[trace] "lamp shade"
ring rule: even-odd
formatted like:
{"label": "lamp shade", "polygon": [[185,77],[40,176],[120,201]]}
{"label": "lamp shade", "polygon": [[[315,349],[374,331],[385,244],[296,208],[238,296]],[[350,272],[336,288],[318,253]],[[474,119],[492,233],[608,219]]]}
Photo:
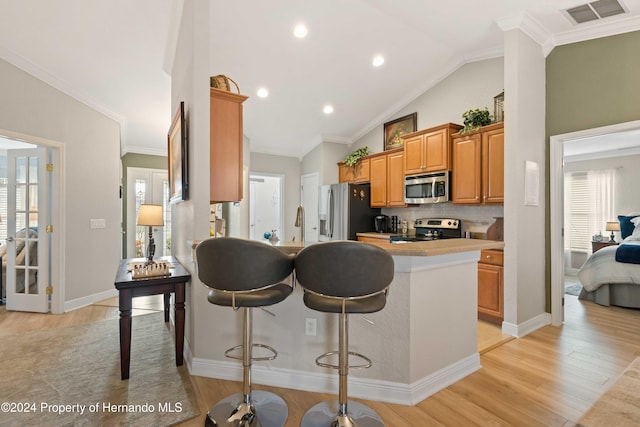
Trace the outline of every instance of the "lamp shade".
{"label": "lamp shade", "polygon": [[620,231],[620,227],[619,222],[607,222],[606,225],[606,231]]}
{"label": "lamp shade", "polygon": [[137,225],[144,226],[163,226],[163,210],[162,205],[146,204],[142,204],[139,209],[137,221]]}

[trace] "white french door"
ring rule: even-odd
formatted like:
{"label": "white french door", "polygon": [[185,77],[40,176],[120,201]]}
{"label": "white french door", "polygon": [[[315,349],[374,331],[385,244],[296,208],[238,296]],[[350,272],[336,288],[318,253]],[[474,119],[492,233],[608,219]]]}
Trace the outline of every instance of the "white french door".
{"label": "white french door", "polygon": [[168,175],[166,170],[129,167],[127,171],[127,234],[126,238],[127,244],[126,258],[145,257],[149,231],[147,226],[136,226],[137,216],[141,204],[158,204],[163,206],[164,227],[152,227],[152,233],[156,246],[155,257],[170,255],[171,233],[171,220],[169,198]]}
{"label": "white french door", "polygon": [[7,156],[7,239],[6,268],[7,310],[39,312],[48,312],[47,287],[49,283],[49,248],[51,244],[48,229],[50,222],[50,202],[49,197],[51,185],[50,174],[47,169],[49,149],[44,148],[9,150]]}

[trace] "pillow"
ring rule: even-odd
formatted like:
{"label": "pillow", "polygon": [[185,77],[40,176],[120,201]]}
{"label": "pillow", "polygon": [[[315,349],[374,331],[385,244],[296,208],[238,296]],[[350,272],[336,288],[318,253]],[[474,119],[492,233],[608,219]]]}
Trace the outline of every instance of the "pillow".
{"label": "pillow", "polygon": [[640,225],[639,227],[640,221],[640,216],[632,219],[631,221],[634,225],[635,227],[632,233],[628,238],[630,240],[640,240]]}
{"label": "pillow", "polygon": [[637,218],[637,215],[631,216],[627,216],[619,215],[618,218],[620,226],[620,230],[622,239],[625,239],[633,233],[635,226],[634,222],[633,224],[631,219]]}

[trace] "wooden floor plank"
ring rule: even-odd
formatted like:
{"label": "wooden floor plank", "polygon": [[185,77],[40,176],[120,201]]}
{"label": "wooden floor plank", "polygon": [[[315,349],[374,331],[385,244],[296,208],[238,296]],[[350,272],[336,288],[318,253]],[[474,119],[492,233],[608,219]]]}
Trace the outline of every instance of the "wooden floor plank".
{"label": "wooden floor plank", "polygon": [[[500,346],[483,351],[479,341],[482,369],[413,406],[356,400],[368,405],[380,414],[389,427],[482,425],[509,426],[573,426],[577,421],[630,363],[640,354],[640,310],[601,306],[566,295],[565,324],[561,327],[546,326],[524,337],[504,343],[499,328],[487,328],[488,333],[496,333],[496,337],[488,337],[485,342],[498,342]],[[61,315],[8,312],[0,306],[0,336],[5,338],[28,331],[69,326],[119,317],[117,297]],[[181,427],[200,427],[209,408],[228,395],[241,391],[241,383],[193,376],[192,381],[202,416],[180,423]],[[336,395],[262,386],[254,388],[274,391],[286,400],[290,409],[286,427],[298,426],[305,411],[320,401],[336,399]],[[154,299],[134,298],[134,315],[162,310],[162,297]]]}

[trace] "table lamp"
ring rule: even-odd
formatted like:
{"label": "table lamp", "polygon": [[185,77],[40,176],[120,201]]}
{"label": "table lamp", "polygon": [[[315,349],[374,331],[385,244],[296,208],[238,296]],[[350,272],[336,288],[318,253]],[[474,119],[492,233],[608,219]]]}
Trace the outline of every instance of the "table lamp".
{"label": "table lamp", "polygon": [[153,226],[163,226],[163,210],[162,205],[146,204],[142,204],[139,209],[137,221],[137,225],[142,226],[149,226],[149,239],[147,249],[147,259],[146,264],[154,264],[153,257],[155,251],[155,243],[153,238],[152,229]]}
{"label": "table lamp", "polygon": [[610,240],[609,242],[614,243],[615,243],[615,240],[614,231],[620,231],[620,227],[619,222],[607,222],[606,225],[606,231],[611,231]]}

